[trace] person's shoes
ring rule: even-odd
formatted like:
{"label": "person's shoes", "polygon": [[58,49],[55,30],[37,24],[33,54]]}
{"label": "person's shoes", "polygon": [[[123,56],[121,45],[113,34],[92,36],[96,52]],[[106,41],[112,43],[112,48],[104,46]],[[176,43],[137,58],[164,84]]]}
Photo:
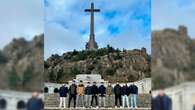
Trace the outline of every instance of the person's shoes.
{"label": "person's shoes", "polygon": [[117,108],[117,106],[114,107]]}
{"label": "person's shoes", "polygon": [[135,106],[136,109],[139,107]]}

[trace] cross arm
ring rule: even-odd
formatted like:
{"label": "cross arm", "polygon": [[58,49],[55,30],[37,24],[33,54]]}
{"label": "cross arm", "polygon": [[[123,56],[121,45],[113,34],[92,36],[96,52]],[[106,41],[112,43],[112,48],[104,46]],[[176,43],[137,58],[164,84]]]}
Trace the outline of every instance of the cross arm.
{"label": "cross arm", "polygon": [[92,11],[90,10],[92,9],[86,9],[83,11],[88,12]]}
{"label": "cross arm", "polygon": [[92,12],[90,11],[96,12],[100,12],[100,9],[86,9],[83,11],[88,12]]}
{"label": "cross arm", "polygon": [[95,9],[92,11],[96,12],[100,12],[100,9]]}

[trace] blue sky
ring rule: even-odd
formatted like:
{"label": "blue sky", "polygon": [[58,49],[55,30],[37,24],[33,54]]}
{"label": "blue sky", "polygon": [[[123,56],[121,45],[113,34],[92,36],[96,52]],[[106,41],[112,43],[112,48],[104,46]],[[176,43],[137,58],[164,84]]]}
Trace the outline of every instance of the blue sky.
{"label": "blue sky", "polygon": [[157,30],[169,27],[169,28],[173,28],[178,29],[176,28],[180,25],[184,25],[188,27],[188,32],[190,37],[195,38],[195,0],[153,0],[152,3],[152,30]]}
{"label": "blue sky", "polygon": [[42,33],[43,33],[44,22],[43,19],[44,11],[44,7],[43,9],[44,3],[40,0],[1,0],[0,3],[0,49],[1,49],[10,42],[11,42],[13,38],[22,37],[26,38],[27,40],[31,40],[34,36],[35,35]]}
{"label": "blue sky", "polygon": [[89,8],[91,1],[93,1],[95,5],[95,8],[100,8],[101,12],[95,14],[95,32],[96,40],[100,48],[105,46],[109,44],[116,48],[120,48],[133,49],[137,48],[146,47],[149,53],[151,48],[151,40],[150,36],[151,28],[151,18],[150,20],[151,14],[151,4],[150,0],[111,0],[113,1],[108,0],[44,0],[45,8],[45,58],[48,58],[52,54],[61,54],[67,51],[71,51],[74,49],[80,50],[85,49],[85,45],[88,40],[89,34],[89,17],[90,19],[89,13],[84,12],[84,8]]}

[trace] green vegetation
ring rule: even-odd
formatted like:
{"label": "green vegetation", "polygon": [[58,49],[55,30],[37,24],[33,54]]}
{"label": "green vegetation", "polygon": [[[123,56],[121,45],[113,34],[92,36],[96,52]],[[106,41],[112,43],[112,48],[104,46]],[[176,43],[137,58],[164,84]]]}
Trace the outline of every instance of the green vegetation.
{"label": "green vegetation", "polygon": [[18,75],[15,70],[12,70],[12,71],[8,73],[9,86],[13,89],[14,89],[19,85],[20,81],[20,79]]}
{"label": "green vegetation", "polygon": [[[98,50],[89,51],[83,50],[81,51],[73,50],[73,52],[69,52],[65,54],[63,54],[64,61],[65,60],[71,61],[75,61],[84,60],[90,58],[97,58],[101,56],[108,55],[109,53],[113,53],[116,52],[117,54],[118,55],[114,56],[116,60],[121,58],[120,54],[118,53],[121,52],[119,49],[116,49],[109,45],[106,46],[108,47],[98,49]],[[60,58],[56,55],[53,55],[53,57],[58,58]]]}
{"label": "green vegetation", "polygon": [[7,61],[5,57],[0,50],[0,64],[5,63]]}
{"label": "green vegetation", "polygon": [[106,70],[106,74],[111,76],[115,74],[116,70],[115,68],[107,68]]}
{"label": "green vegetation", "polygon": [[28,82],[33,78],[33,72],[32,68],[28,68],[24,71],[23,76],[22,84],[24,87],[27,83]]}

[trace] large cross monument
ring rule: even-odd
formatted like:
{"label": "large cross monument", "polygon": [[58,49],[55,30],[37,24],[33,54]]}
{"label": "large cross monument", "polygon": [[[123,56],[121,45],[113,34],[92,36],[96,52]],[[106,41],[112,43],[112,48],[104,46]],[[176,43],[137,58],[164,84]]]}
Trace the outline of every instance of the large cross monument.
{"label": "large cross monument", "polygon": [[99,47],[98,46],[95,40],[94,27],[94,12],[100,12],[100,9],[95,9],[94,7],[94,3],[91,3],[91,8],[89,9],[85,9],[85,12],[90,12],[91,16],[90,17],[90,31],[89,40],[86,44],[86,50],[95,50]]}

